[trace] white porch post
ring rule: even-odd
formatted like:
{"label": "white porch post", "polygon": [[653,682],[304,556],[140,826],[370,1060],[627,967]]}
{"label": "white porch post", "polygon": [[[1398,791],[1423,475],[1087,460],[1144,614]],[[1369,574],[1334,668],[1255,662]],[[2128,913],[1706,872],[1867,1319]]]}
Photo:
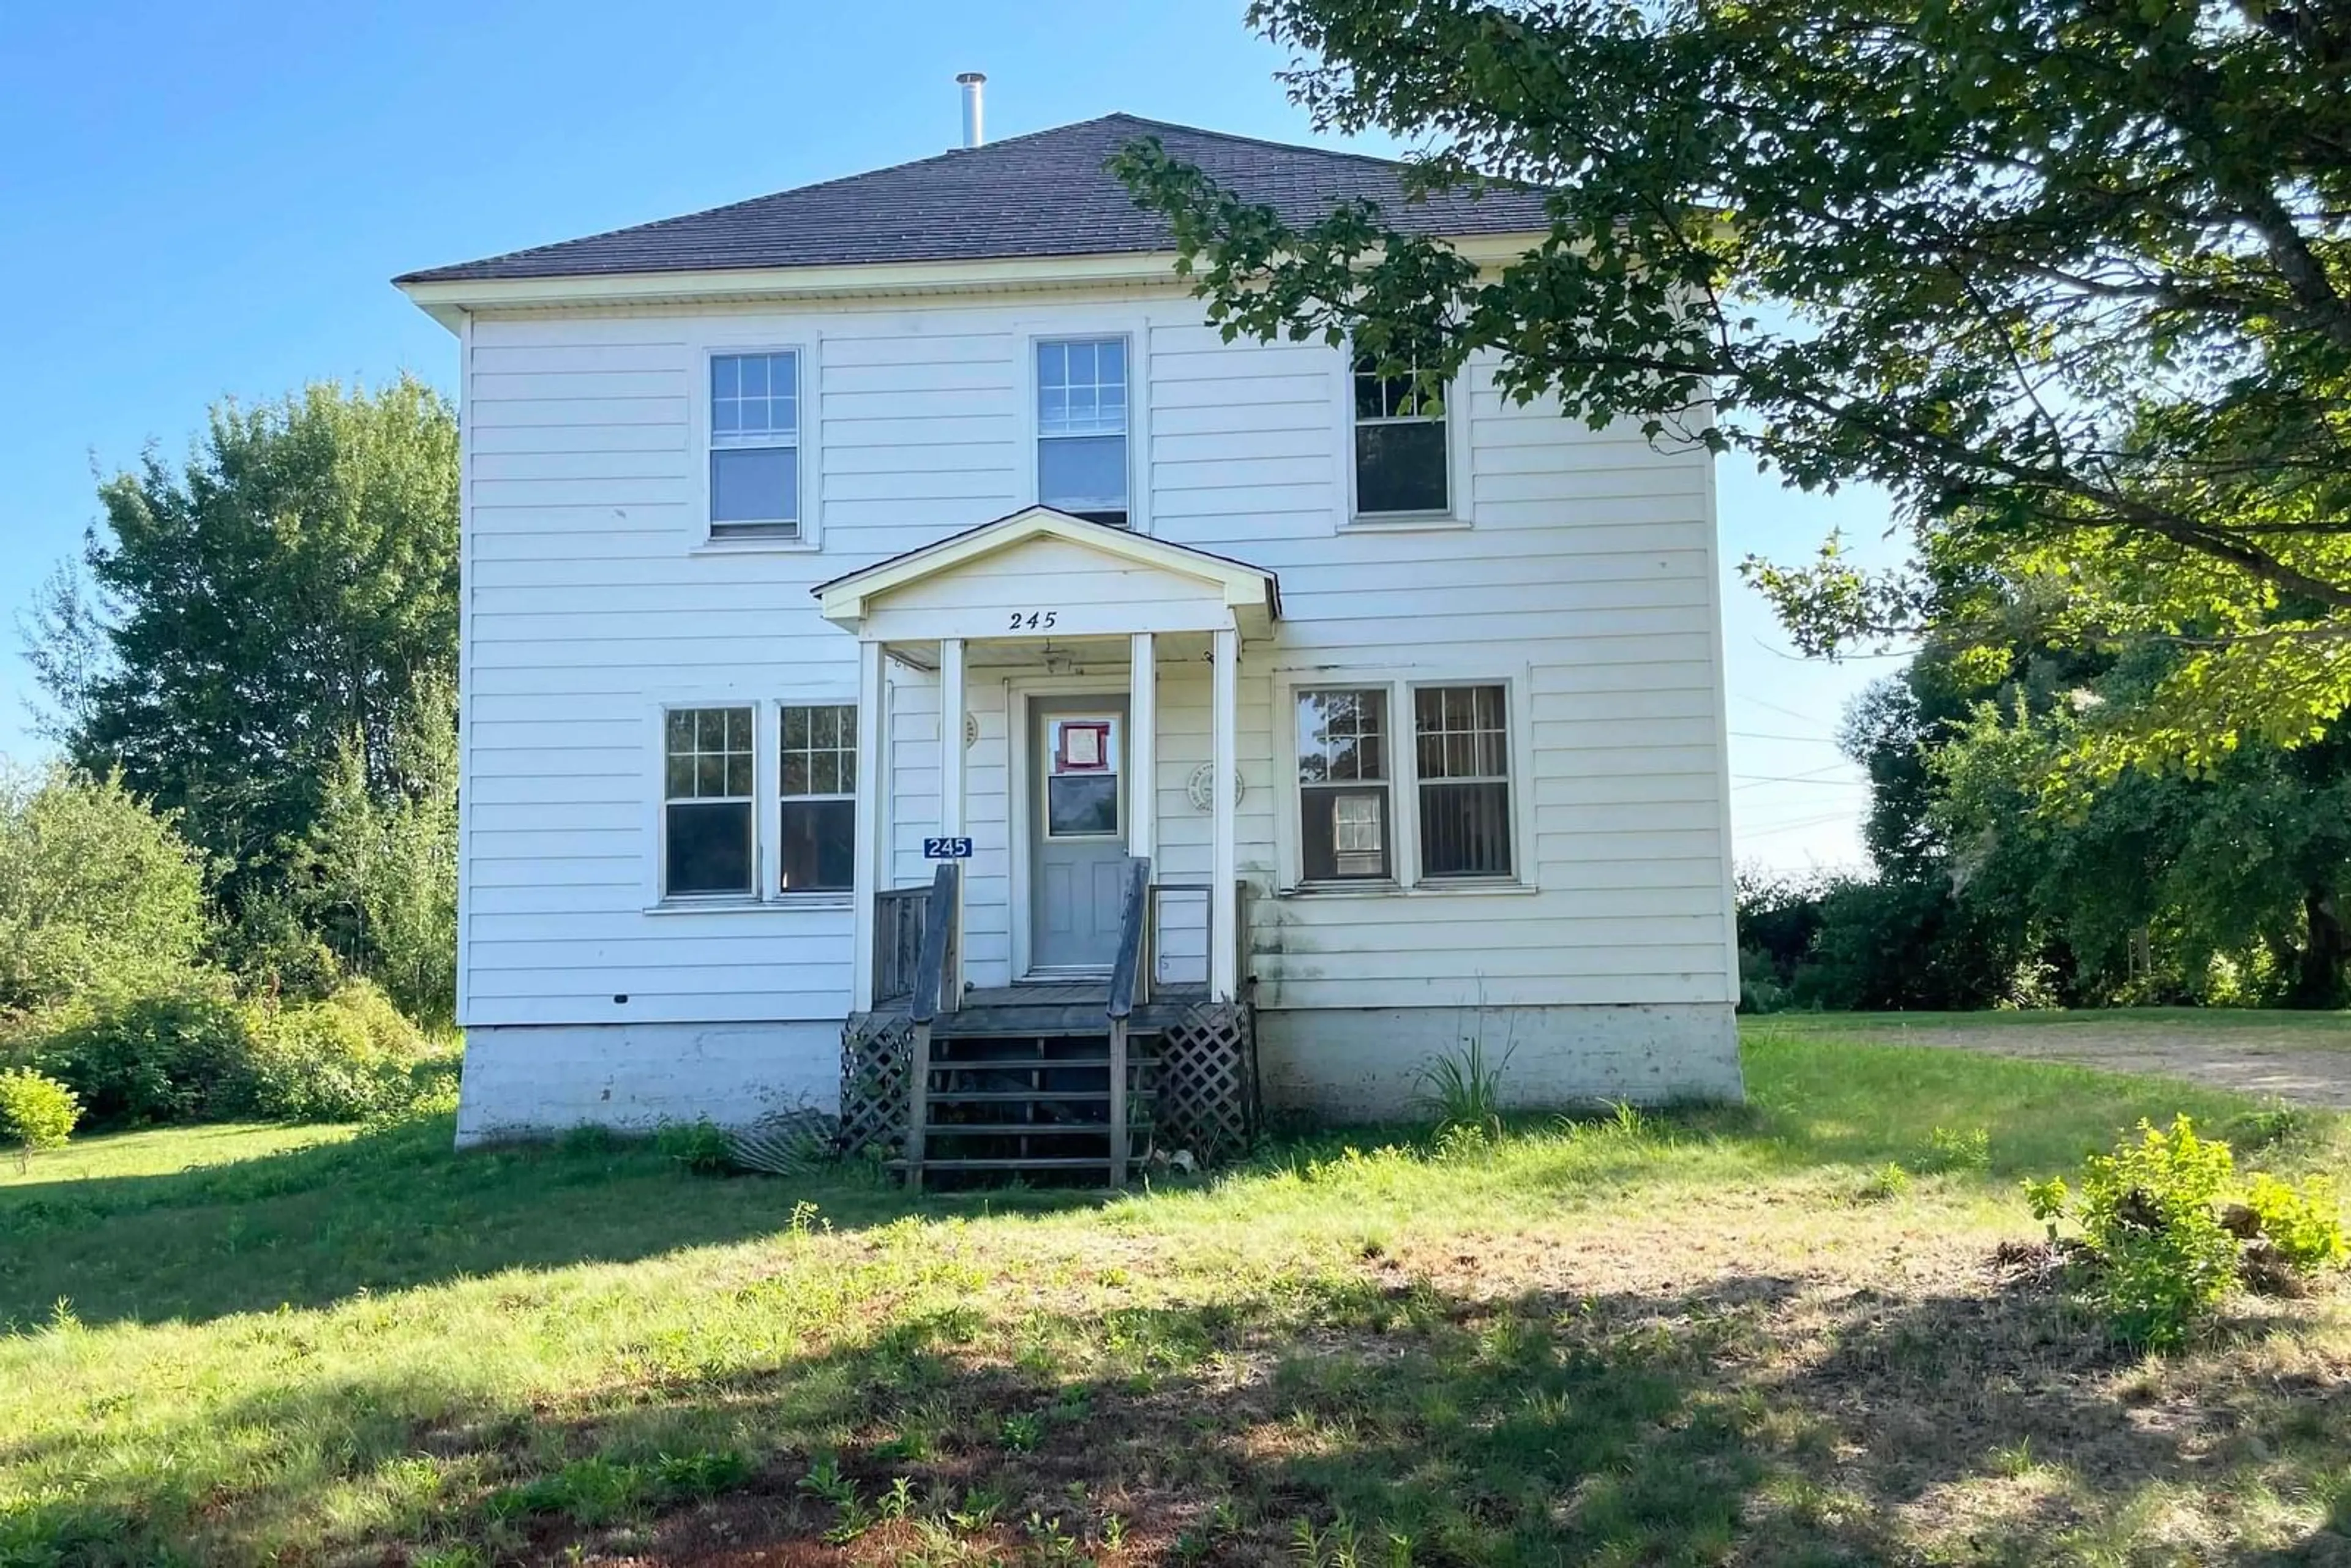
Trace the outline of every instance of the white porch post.
{"label": "white porch post", "polygon": [[[956,838],[967,834],[964,717],[967,710],[966,684],[966,643],[962,638],[942,638],[939,646],[940,835]],[[970,863],[962,863],[957,879],[956,940],[951,947],[947,970],[943,976],[938,1007],[941,1011],[956,1011],[963,993],[963,909]]]}
{"label": "white porch post", "polygon": [[883,643],[867,639],[859,643],[859,687],[853,842],[854,866],[853,894],[852,1011],[871,1010],[875,985],[873,967],[878,895],[883,883],[879,849],[883,841],[880,821],[883,789]]}
{"label": "white porch post", "polygon": [[1128,722],[1130,759],[1129,854],[1137,858],[1155,859],[1156,814],[1155,702],[1155,638],[1151,632],[1131,633],[1130,703]]}
{"label": "white porch post", "polygon": [[1238,632],[1228,627],[1213,632],[1212,753],[1213,771],[1211,789],[1213,801],[1210,979],[1212,999],[1229,1002],[1238,997],[1238,955],[1235,940],[1238,916],[1237,873],[1235,785],[1237,776]]}

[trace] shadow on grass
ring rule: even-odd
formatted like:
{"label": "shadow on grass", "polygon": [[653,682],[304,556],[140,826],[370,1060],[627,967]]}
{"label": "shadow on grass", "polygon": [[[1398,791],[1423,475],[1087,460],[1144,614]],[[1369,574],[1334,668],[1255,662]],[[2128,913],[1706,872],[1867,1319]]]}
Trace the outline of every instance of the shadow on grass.
{"label": "shadow on grass", "polygon": [[[1373,1264],[1359,1272],[1303,1276],[1238,1301],[1032,1318],[1008,1335],[969,1312],[933,1303],[831,1343],[705,1373],[648,1365],[579,1409],[443,1385],[325,1379],[191,1416],[170,1452],[222,1455],[223,1474],[184,1463],[160,1476],[105,1467],[77,1492],[17,1516],[18,1536],[91,1564],[140,1561],[166,1546],[201,1560],[258,1560],[327,1545],[471,1551],[474,1562],[613,1553],[656,1563],[1287,1563],[1307,1568],[1418,1563],[2011,1562],[2090,1560],[2141,1500],[2168,1489],[2227,1487],[2239,1462],[2274,1481],[2338,1465],[2351,1389],[2244,1404],[2225,1434],[2154,1420],[2101,1390],[2116,1364],[2043,1299],[1945,1296],[1891,1301],[1863,1291],[1828,1301],[1801,1280],[1735,1276],[1687,1293],[1473,1297]],[[387,1511],[354,1541],[300,1539],[325,1488],[370,1486]],[[0,1464],[72,1464],[78,1434],[0,1445]],[[2300,1543],[2315,1562],[2351,1544],[2325,1526]],[[257,1482],[252,1455],[266,1446],[290,1458]],[[2273,1561],[2246,1549],[2198,1561]]]}
{"label": "shadow on grass", "polygon": [[[784,1228],[796,1202],[816,1197],[836,1228],[888,1222],[918,1207],[882,1181],[839,1176],[727,1180],[694,1176],[644,1143],[583,1136],[453,1154],[451,1121],[437,1117],[371,1130],[345,1141],[172,1174],[17,1184],[0,1189],[0,1332],[44,1323],[62,1300],[81,1322],[200,1321],[240,1312],[329,1305],[362,1291],[381,1291],[512,1270],[641,1260],[697,1246],[743,1241]],[[1054,1208],[1091,1201],[1081,1194],[994,1194],[996,1208]]]}

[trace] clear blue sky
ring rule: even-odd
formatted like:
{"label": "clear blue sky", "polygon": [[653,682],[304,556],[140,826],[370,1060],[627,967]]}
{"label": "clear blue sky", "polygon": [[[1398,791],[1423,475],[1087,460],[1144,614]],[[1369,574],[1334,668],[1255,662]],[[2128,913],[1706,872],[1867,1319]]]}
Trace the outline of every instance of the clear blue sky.
{"label": "clear blue sky", "polygon": [[[97,515],[92,474],[129,465],[151,441],[176,458],[215,397],[268,398],[313,378],[380,380],[405,369],[450,388],[454,341],[388,285],[392,274],[670,214],[944,151],[957,136],[956,71],[987,70],[990,135],[1016,134],[1115,110],[1247,134],[1308,141],[1309,128],[1272,78],[1283,57],[1242,27],[1240,3],[925,0],[830,6],[793,0],[657,6],[598,0],[462,5],[435,0],[344,6],[225,0],[82,4],[11,0],[0,13],[0,296],[10,303],[0,378],[0,754],[36,755],[13,617]],[[1726,582],[1740,856],[1785,867],[1856,860],[1852,821],[1863,794],[1826,740],[1850,692],[1890,664],[1833,667],[1797,662],[1753,595]],[[1872,540],[1883,529],[1883,503],[1863,493],[1827,502],[1792,495],[1733,465],[1721,475],[1725,569],[1750,549],[1784,557],[1806,551],[1833,521]]]}

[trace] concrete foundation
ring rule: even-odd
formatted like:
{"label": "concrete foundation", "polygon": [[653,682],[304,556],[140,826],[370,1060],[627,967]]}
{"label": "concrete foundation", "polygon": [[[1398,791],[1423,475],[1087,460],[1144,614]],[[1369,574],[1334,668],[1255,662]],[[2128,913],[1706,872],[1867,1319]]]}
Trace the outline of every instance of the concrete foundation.
{"label": "concrete foundation", "polygon": [[1646,1104],[1690,1100],[1739,1101],[1744,1094],[1733,1009],[1728,1003],[1680,1005],[1261,1010],[1256,1015],[1261,1081],[1267,1106],[1340,1124],[1425,1118],[1423,1073],[1435,1060],[1461,1053],[1473,1038],[1482,1041],[1487,1063],[1499,1069],[1503,1101],[1514,1108],[1541,1108],[1619,1100]]}
{"label": "concrete foundation", "polygon": [[505,1137],[543,1135],[587,1124],[635,1133],[704,1117],[722,1125],[746,1125],[775,1112],[808,1107],[831,1113],[838,1110],[841,1026],[837,1020],[764,1023],[476,1027],[468,1030],[457,1137],[460,1146]]}

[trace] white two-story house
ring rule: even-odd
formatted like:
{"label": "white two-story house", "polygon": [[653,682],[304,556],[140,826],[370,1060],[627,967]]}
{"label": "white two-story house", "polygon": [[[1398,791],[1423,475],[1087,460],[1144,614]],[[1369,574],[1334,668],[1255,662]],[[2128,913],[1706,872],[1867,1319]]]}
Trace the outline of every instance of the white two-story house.
{"label": "white two-story house", "polygon": [[1479,258],[1516,255],[1544,227],[1539,197],[1506,193],[1406,204],[1393,163],[1112,116],[639,227],[405,276],[398,285],[459,339],[464,438],[460,1019],[469,1035],[461,1134],[704,1116],[740,1124],[780,1104],[840,1105],[845,1035],[905,1013],[1001,1019],[1040,1039],[1121,997],[1215,1021],[1263,1104],[1353,1119],[1408,1112],[1426,1064],[1477,1038],[1516,1103],[1737,1096],[1740,1085],[1714,491],[1708,458],[1499,399],[1474,365],[1441,403],[1366,372],[1338,348],[1223,340],[1172,269],[1168,235],[1102,167],[1140,136],[1301,219],[1355,195]]}

